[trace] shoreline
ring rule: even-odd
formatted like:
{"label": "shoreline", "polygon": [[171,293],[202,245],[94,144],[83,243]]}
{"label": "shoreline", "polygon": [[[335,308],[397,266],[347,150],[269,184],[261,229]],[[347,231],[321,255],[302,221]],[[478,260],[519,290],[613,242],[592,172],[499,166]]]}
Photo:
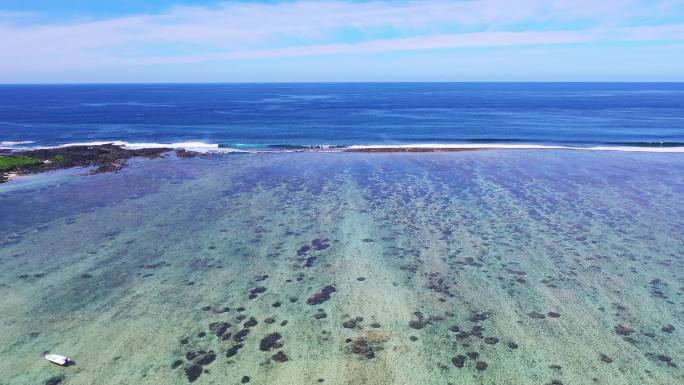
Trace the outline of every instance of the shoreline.
{"label": "shoreline", "polygon": [[[162,157],[174,149],[168,148],[128,149],[112,144],[102,144],[90,146],[77,146],[23,150],[3,152],[0,156],[11,158],[24,157],[36,161],[36,163],[21,165],[0,172],[0,183],[4,183],[21,176],[77,167],[90,167],[94,169],[89,174],[95,174],[109,172],[116,172],[127,166],[127,161],[132,158],[144,158],[153,159]],[[177,150],[177,156],[184,157],[192,155],[184,150]]]}
{"label": "shoreline", "polygon": [[94,147],[106,145],[112,145],[128,150],[182,150],[199,153],[246,153],[311,152],[427,152],[495,149],[514,150],[518,149],[598,151],[684,153],[684,143],[677,142],[591,143],[556,143],[518,142],[514,143],[500,142],[485,142],[407,143],[377,144],[294,144],[272,143],[215,143],[196,141],[189,141],[162,143],[150,142],[130,142],[122,140],[103,141],[81,142],[53,145],[36,145],[33,141],[0,142],[0,154],[17,153],[38,150],[66,149],[74,147]]}
{"label": "shoreline", "polygon": [[48,147],[20,148],[5,147],[0,149],[0,156],[9,157],[21,156],[39,160],[38,164],[23,165],[0,172],[0,184],[21,176],[77,167],[90,167],[94,169],[89,174],[116,172],[127,167],[127,161],[132,158],[144,158],[151,159],[162,158],[173,152],[177,157],[187,158],[205,154],[217,154],[302,153],[306,152],[315,153],[429,153],[466,152],[490,150],[550,150],[628,152],[653,153],[684,153],[684,146],[610,146],[576,147],[560,145],[520,144],[426,144],[380,145],[318,146],[278,146],[242,149],[198,142],[185,142],[164,144],[156,143],[131,143],[120,141],[79,143]]}

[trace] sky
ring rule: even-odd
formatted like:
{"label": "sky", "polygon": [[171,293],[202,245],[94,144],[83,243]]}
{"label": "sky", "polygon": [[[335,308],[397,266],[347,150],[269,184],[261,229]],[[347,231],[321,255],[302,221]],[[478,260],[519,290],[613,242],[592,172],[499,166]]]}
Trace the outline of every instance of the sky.
{"label": "sky", "polygon": [[311,81],[684,81],[684,0],[416,0],[252,1],[94,0],[0,0],[0,83],[175,82],[288,82]]}

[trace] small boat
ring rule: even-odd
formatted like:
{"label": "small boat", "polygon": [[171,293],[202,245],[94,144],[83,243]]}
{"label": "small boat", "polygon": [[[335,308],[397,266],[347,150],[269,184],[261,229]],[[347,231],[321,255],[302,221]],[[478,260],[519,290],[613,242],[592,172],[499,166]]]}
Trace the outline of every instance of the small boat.
{"label": "small boat", "polygon": [[65,366],[66,366],[72,361],[68,358],[64,356],[55,354],[49,354],[45,356],[45,359],[49,361],[58,365]]}

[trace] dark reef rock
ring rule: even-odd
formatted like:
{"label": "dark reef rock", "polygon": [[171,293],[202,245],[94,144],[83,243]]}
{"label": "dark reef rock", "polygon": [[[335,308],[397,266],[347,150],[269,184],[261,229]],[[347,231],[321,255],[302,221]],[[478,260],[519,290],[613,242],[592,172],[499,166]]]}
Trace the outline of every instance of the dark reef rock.
{"label": "dark reef rock", "polygon": [[335,287],[331,285],[323,287],[320,292],[313,295],[307,299],[307,304],[312,305],[317,305],[322,303],[330,299],[330,294],[336,291]]}
{"label": "dark reef rock", "polygon": [[516,349],[520,346],[517,343],[513,342],[508,342],[506,345],[511,349]]}
{"label": "dark reef rock", "polygon": [[484,340],[485,343],[490,345],[494,345],[498,343],[499,341],[499,339],[495,337],[486,337]]}
{"label": "dark reef rock", "polygon": [[469,337],[471,335],[467,332],[463,331],[456,334],[455,337],[459,339],[464,339]]}
{"label": "dark reef rock", "polygon": [[471,314],[471,316],[467,319],[471,322],[479,322],[487,320],[489,318],[489,314],[485,312],[475,312]]}
{"label": "dark reef rock", "polygon": [[238,352],[243,346],[243,344],[239,343],[229,348],[226,352],[226,357],[230,358],[231,357],[235,356]]}
{"label": "dark reef rock", "polygon": [[361,339],[354,340],[351,345],[351,352],[366,358],[367,359],[371,359],[375,357],[374,349],[369,345],[367,340],[363,338],[359,338]]}
{"label": "dark reef rock", "polygon": [[281,348],[284,344],[279,340],[283,337],[278,333],[272,333],[264,337],[260,342],[259,349],[262,351],[268,351],[272,349],[277,349]]}
{"label": "dark reef rock", "polygon": [[203,371],[202,367],[198,365],[193,365],[185,369],[185,373],[188,380],[191,383],[195,381],[199,378]]}
{"label": "dark reef rock", "polygon": [[57,385],[61,384],[64,379],[64,376],[62,375],[58,375],[60,376],[54,376],[45,381],[45,385]]}
{"label": "dark reef rock", "polygon": [[214,352],[210,351],[200,356],[195,362],[195,364],[199,365],[204,366],[211,364],[216,358],[216,354]]}
{"label": "dark reef rock", "polygon": [[308,257],[303,267],[307,267],[306,268],[314,266],[315,262],[317,261],[318,257],[312,256],[310,257]]}
{"label": "dark reef rock", "polygon": [[258,297],[258,295],[266,291],[268,289],[267,288],[262,286],[258,286],[250,290],[250,292],[248,298],[250,299],[254,299]]}
{"label": "dark reef rock", "polygon": [[180,158],[193,158],[199,155],[200,154],[199,152],[182,149],[177,149],[175,152],[176,156]]}
{"label": "dark reef rock", "polygon": [[243,384],[251,382],[250,381],[250,377],[248,376],[243,376],[241,380],[242,385]]}
{"label": "dark reef rock", "polygon": [[604,354],[602,352],[599,357],[602,362],[607,363],[611,363],[614,361],[611,358]]}
{"label": "dark reef rock", "polygon": [[657,355],[654,357],[660,361],[665,362],[671,362],[672,360],[672,358],[668,356],[660,354],[658,355]]}
{"label": "dark reef rock", "polygon": [[[130,150],[113,144],[105,144],[89,146],[71,146],[67,147],[38,149],[14,152],[10,155],[19,155],[41,160],[43,163],[22,166],[11,171],[21,175],[32,174],[75,167],[96,167],[92,173],[116,172],[127,166],[127,160],[134,157],[153,158],[161,157],[165,153],[172,150],[168,148],[158,148]],[[0,183],[6,181],[5,174],[0,172]]]}
{"label": "dark reef rock", "polygon": [[326,249],[330,247],[329,242],[330,241],[326,238],[327,239],[314,239],[311,243],[313,248],[318,251]]}
{"label": "dark reef rock", "polygon": [[476,325],[472,327],[470,332],[469,333],[471,336],[479,338],[483,338],[482,332],[485,329],[478,325]]}
{"label": "dark reef rock", "polygon": [[618,334],[624,336],[629,336],[629,335],[634,333],[635,331],[633,328],[619,324],[620,325],[615,326],[614,331]]}
{"label": "dark reef rock", "polygon": [[173,362],[170,367],[172,368],[170,369],[175,369],[181,365],[182,365],[183,361],[181,360],[177,360]]}
{"label": "dark reef rock", "polygon": [[486,362],[482,361],[478,361],[475,366],[478,371],[484,371],[488,366],[488,364]]}
{"label": "dark reef rock", "polygon": [[458,355],[454,357],[453,357],[451,361],[452,361],[453,365],[458,368],[463,368],[467,359],[467,357],[463,355]]}
{"label": "dark reef rock", "polygon": [[314,314],[314,318],[319,320],[327,317],[327,315],[323,309],[319,309],[317,313]]}
{"label": "dark reef rock", "polygon": [[258,322],[254,317],[250,317],[248,321],[247,321],[242,325],[246,328],[250,328],[255,326],[259,323]]}
{"label": "dark reef rock", "polygon": [[632,344],[636,344],[639,342],[634,338],[629,336],[625,336],[624,338],[623,336],[623,340]]}
{"label": "dark reef rock", "polygon": [[227,330],[231,325],[229,323],[225,322],[216,322],[218,323],[213,323],[209,325],[209,327],[210,331],[214,332],[214,333],[217,337],[221,337]]}
{"label": "dark reef rock", "polygon": [[409,323],[409,327],[411,327],[413,329],[419,330],[425,327],[428,323],[426,319],[420,318],[421,319],[411,320]]}
{"label": "dark reef rock", "polygon": [[536,312],[532,311],[534,312],[530,312],[527,314],[530,318],[537,319],[543,319],[547,317],[543,314]]}
{"label": "dark reef rock", "polygon": [[289,360],[289,359],[286,354],[281,351],[280,351],[271,357],[271,359],[277,362],[285,362]]}
{"label": "dark reef rock", "polygon": [[222,341],[226,341],[232,338],[232,333],[230,332],[228,332],[224,334],[220,337],[221,342]]}
{"label": "dark reef rock", "polygon": [[664,332],[668,333],[672,333],[675,329],[672,325],[669,324],[664,326],[660,329]]}
{"label": "dark reef rock", "polygon": [[311,248],[311,246],[307,245],[303,245],[297,250],[297,254],[298,256],[302,256],[308,252]]}
{"label": "dark reef rock", "polygon": [[419,330],[425,327],[426,326],[431,324],[431,319],[435,319],[433,318],[425,318],[425,317],[421,312],[418,311],[414,312],[416,319],[410,321],[408,326],[414,329]]}
{"label": "dark reef rock", "polygon": [[357,318],[350,319],[346,321],[343,322],[343,326],[344,328],[353,329],[357,328],[359,325],[359,323],[363,321],[363,318],[361,317],[355,317]]}
{"label": "dark reef rock", "polygon": [[243,342],[246,337],[250,332],[250,329],[246,328],[239,331],[234,335],[233,340],[236,342]]}
{"label": "dark reef rock", "polygon": [[156,269],[158,268],[166,265],[166,263],[165,261],[161,261],[156,263],[148,264],[141,265],[141,268],[148,269]]}

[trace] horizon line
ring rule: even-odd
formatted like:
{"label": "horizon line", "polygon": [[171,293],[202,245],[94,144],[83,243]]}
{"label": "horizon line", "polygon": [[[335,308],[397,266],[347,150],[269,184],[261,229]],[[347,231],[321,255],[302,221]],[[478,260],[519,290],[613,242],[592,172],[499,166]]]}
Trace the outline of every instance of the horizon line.
{"label": "horizon line", "polygon": [[269,84],[684,84],[684,80],[666,80],[662,81],[646,80],[555,80],[546,80],[542,81],[534,80],[512,80],[490,81],[469,80],[459,81],[440,81],[421,80],[417,81],[208,81],[198,82],[194,81],[158,82],[40,82],[0,83],[0,86],[32,86],[73,85],[225,85],[232,84],[237,85],[260,84],[266,85]]}

